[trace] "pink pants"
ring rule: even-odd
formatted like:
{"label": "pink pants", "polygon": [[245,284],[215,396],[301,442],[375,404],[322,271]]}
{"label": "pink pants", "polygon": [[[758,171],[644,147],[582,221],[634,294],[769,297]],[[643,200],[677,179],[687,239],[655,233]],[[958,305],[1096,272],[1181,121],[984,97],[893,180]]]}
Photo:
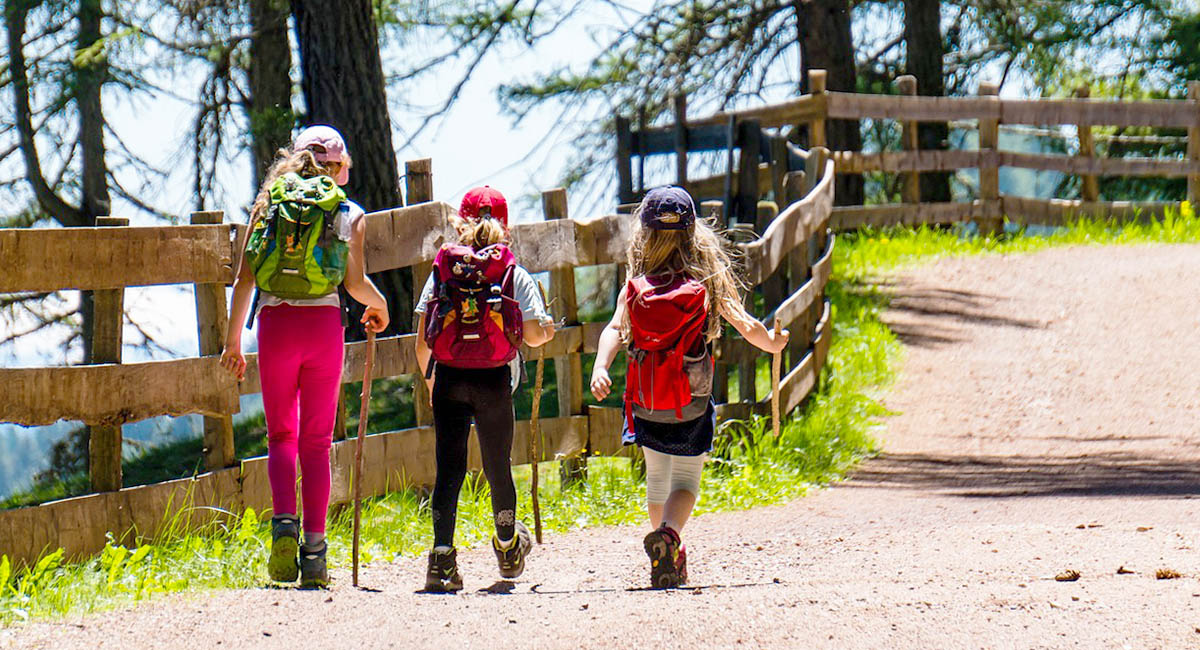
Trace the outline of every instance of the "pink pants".
{"label": "pink pants", "polygon": [[268,435],[268,474],[271,487],[274,513],[297,514],[296,467],[298,458],[302,475],[303,527],[305,532],[324,533],[331,488],[330,452],[343,362],[343,331],[340,308],[331,306],[293,306],[284,304],[261,309],[258,328],[259,367]]}

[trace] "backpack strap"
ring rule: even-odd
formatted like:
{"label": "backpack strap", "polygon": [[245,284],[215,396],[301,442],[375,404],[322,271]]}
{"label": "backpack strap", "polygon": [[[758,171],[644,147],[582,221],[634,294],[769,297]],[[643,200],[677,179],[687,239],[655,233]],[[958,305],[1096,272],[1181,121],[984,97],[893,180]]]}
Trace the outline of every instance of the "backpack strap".
{"label": "backpack strap", "polygon": [[253,328],[253,325],[257,318],[257,314],[260,297],[260,291],[256,285],[253,295],[250,307],[250,316],[246,321],[245,328],[249,330]]}

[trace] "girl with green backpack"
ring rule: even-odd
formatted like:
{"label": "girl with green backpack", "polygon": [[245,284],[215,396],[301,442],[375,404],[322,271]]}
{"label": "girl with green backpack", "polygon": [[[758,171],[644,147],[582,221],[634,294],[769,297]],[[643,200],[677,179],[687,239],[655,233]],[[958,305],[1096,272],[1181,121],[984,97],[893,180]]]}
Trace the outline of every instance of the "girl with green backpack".
{"label": "girl with green backpack", "polygon": [[[299,577],[303,586],[327,585],[325,530],[331,487],[330,454],[343,361],[344,325],[339,285],[366,308],[362,320],[366,329],[376,332],[386,329],[389,319],[386,300],[364,273],[364,210],[347,199],[341,187],[348,182],[351,162],[341,135],[329,126],[312,126],[301,132],[290,148],[281,150],[267,174],[251,211],[251,222],[234,285],[231,313],[221,365],[241,380],[247,366],[241,351],[241,332],[250,310],[252,291],[257,287],[258,362],[268,434],[268,474],[273,501],[272,547],[267,570],[274,581],[293,582]],[[297,459],[302,473],[303,526],[304,538],[301,544],[296,494]]]}

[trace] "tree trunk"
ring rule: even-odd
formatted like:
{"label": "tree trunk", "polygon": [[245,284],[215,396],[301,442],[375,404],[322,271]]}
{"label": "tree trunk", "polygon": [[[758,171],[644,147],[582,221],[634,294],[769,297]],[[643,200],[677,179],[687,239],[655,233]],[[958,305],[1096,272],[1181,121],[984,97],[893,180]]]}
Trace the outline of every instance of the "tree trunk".
{"label": "tree trunk", "polygon": [[250,0],[251,41],[249,71],[250,97],[246,108],[250,125],[252,151],[254,159],[255,178],[253,190],[257,192],[267,169],[274,160],[277,150],[288,145],[296,116],[292,110],[291,53],[287,30],[290,7],[287,0]]}
{"label": "tree trunk", "polygon": [[[943,68],[944,44],[940,28],[941,0],[904,0],[905,18],[904,34],[906,49],[906,70],[917,79],[917,94],[927,96],[941,96],[945,95]],[[921,173],[920,182],[921,202],[941,202],[951,200],[950,185],[950,173],[946,172]],[[923,150],[945,150],[948,146],[948,126],[945,122],[918,123],[919,148]]]}
{"label": "tree trunk", "polygon": [[[807,90],[809,69],[823,69],[827,71],[827,89],[831,91],[856,92],[855,52],[852,38],[849,0],[796,0],[793,5],[797,16],[798,35],[802,53],[802,92]],[[829,120],[826,127],[828,148],[835,151],[861,151],[862,144],[859,120]],[[858,205],[863,203],[864,197],[863,179],[861,175],[838,175],[835,190],[835,202],[839,205]]]}
{"label": "tree trunk", "polygon": [[[370,0],[342,0],[338,2],[293,0],[292,8],[299,47],[303,92],[307,109],[305,124],[329,124],[343,134],[354,163],[347,189],[349,196],[369,212],[402,206],[397,165],[393,148],[376,25]],[[412,269],[401,269],[372,275],[372,279],[388,299],[391,318],[388,334],[411,331],[412,322]],[[361,336],[361,328],[355,324],[347,331]]]}
{"label": "tree trunk", "polygon": [[[107,77],[107,62],[103,55],[94,55],[82,61],[78,59],[75,67],[76,85],[76,102],[79,112],[79,133],[82,158],[82,195],[81,210],[86,225],[95,225],[96,217],[110,214],[111,201],[107,184],[108,178],[103,137],[105,123],[101,100],[101,89]],[[78,51],[87,52],[101,39],[102,0],[80,0],[78,16],[79,26],[77,41]],[[91,363],[94,318],[91,292],[82,292],[81,309],[83,332],[84,363]]]}

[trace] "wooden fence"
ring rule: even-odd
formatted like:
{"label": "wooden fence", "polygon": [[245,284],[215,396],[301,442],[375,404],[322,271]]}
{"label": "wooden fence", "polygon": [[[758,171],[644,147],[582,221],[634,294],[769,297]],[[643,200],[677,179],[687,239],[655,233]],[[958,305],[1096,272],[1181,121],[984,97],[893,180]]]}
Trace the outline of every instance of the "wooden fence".
{"label": "wooden fence", "polygon": [[[1180,202],[1100,201],[1098,176],[1187,177],[1187,199],[1195,206],[1200,200],[1200,82],[1189,82],[1187,100],[1118,101],[1089,98],[1086,87],[1068,99],[1000,99],[996,84],[981,83],[977,97],[918,97],[915,79],[908,76],[898,79],[899,95],[872,95],[826,91],[826,71],[814,69],[809,76],[811,93],[776,105],[731,111],[696,120],[686,120],[686,100],[676,99],[675,124],[662,127],[648,127],[643,113],[635,130],[630,119],[617,119],[619,192],[623,203],[635,199],[633,158],[637,159],[639,186],[645,186],[643,160],[649,155],[675,151],[680,161],[676,179],[697,194],[722,200],[727,207],[746,203],[738,198],[739,187],[753,188],[767,179],[755,178],[750,165],[732,165],[735,148],[742,160],[757,156],[763,170],[783,156],[794,155],[781,131],[785,127],[805,127],[810,148],[826,146],[826,121],[832,119],[895,120],[901,124],[903,150],[874,153],[835,150],[831,155],[838,173],[884,172],[902,174],[902,203],[864,206],[839,206],[833,210],[832,225],[834,232],[891,225],[943,225],[974,220],[983,232],[995,232],[1005,219],[1024,224],[1058,225],[1074,215],[1117,219],[1156,218]],[[1094,126],[1136,126],[1186,129],[1186,158],[1096,157]],[[1001,195],[998,170],[1003,167],[1059,172],[1082,177],[1080,200],[1042,199]],[[998,145],[1000,125],[1075,126],[1079,145],[1076,155],[1030,153],[1001,150]],[[923,172],[952,172],[961,169],[979,170],[978,196],[974,201],[926,203],[920,199],[919,175]],[[961,124],[965,121],[979,131],[977,150],[919,150],[916,125],[923,121]],[[686,156],[688,151],[727,151],[730,162],[726,174],[699,179],[686,178]],[[738,220],[753,221],[741,213]],[[776,127],[780,132],[759,131]]]}
{"label": "wooden fence", "polygon": [[[119,219],[97,228],[0,230],[0,257],[11,271],[0,276],[0,293],[95,290],[97,366],[0,368],[0,421],[42,426],[65,418],[90,425],[90,473],[94,494],[0,512],[0,552],[17,562],[30,561],[45,550],[62,546],[71,557],[102,549],[109,531],[127,542],[154,535],[166,514],[184,509],[190,526],[248,507],[263,510],[271,506],[265,458],[237,459],[234,454],[232,416],[239,408],[239,395],[260,392],[256,354],[249,355],[245,381],[236,382],[220,368],[218,358],[227,321],[226,287],[233,280],[240,226],[224,224],[221,213],[195,213],[189,226],[129,227]],[[633,222],[627,214],[580,220],[568,218],[564,190],[543,193],[544,221],[513,225],[515,255],[532,272],[550,272],[554,316],[568,322],[541,351],[524,350],[528,360],[542,354],[555,362],[560,415],[542,421],[541,461],[620,453],[621,409],[584,405],[581,354],[595,353],[603,322],[579,322],[574,268],[622,263]],[[777,283],[772,310],[793,332],[780,393],[784,414],[796,407],[814,388],[828,352],[830,311],[823,292],[831,267],[833,239],[827,234],[833,199],[833,163],[820,163],[821,173],[804,176],[785,164],[768,170],[776,181],[762,192],[776,200],[755,203],[765,226],[763,238],[743,246],[751,284]],[[407,164],[409,206],[367,215],[367,272],[411,267],[422,281],[436,252],[452,236],[446,220],[453,207],[433,200],[430,160]],[[121,363],[122,298],[125,287],[192,283],[197,305],[199,357],[139,363]],[[156,416],[204,414],[204,459],[208,472],[186,479],[122,489],[120,425]],[[434,434],[425,400],[417,394],[415,428],[367,436],[363,494],[376,495],[405,486],[428,486],[434,479]],[[720,418],[765,411],[766,399],[755,395],[753,368],[765,357],[742,339],[726,339],[717,346],[720,371],[716,379]],[[413,334],[379,339],[374,378],[417,374]],[[334,504],[351,499],[352,440],[333,446]],[[348,343],[343,370],[343,383],[362,380],[365,343]],[[528,463],[529,421],[517,422],[512,458],[515,464]],[[728,403],[729,374],[735,365],[741,381],[737,402]],[[478,446],[471,444],[471,467],[479,468]]]}

